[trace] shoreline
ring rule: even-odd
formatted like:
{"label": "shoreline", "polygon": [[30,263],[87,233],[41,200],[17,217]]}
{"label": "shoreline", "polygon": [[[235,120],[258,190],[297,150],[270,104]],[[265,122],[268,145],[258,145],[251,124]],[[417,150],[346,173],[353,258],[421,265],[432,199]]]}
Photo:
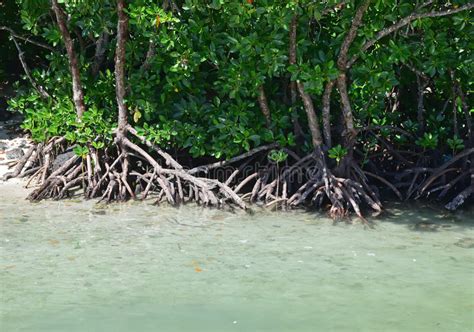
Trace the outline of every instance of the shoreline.
{"label": "shoreline", "polygon": [[[14,170],[14,166],[10,168],[9,165],[15,162],[23,156],[32,145],[32,143],[28,136],[19,128],[22,120],[20,117],[15,117],[5,121],[0,121],[0,188],[5,195],[26,198],[34,189],[34,184],[26,188],[27,178],[11,178],[6,181],[3,179],[4,175]],[[411,204],[416,203],[424,205],[436,206],[436,202],[431,200],[410,200],[404,202]],[[403,202],[396,199],[384,200],[384,207]],[[472,211],[474,208],[468,205],[455,211]],[[442,211],[450,212],[446,208]]]}
{"label": "shoreline", "polygon": [[0,121],[0,179],[2,179],[4,175],[13,169],[8,167],[10,164],[15,162],[22,157],[31,146],[32,144],[27,134],[26,134],[21,130],[20,125],[22,120],[18,117],[14,117],[10,120]]}
{"label": "shoreline", "polygon": [[22,157],[31,146],[31,142],[27,134],[23,133],[20,126],[22,120],[18,116],[4,121],[0,121],[0,187],[5,194],[6,195],[11,195],[14,190],[14,196],[22,195],[25,197],[32,188],[25,188],[26,180],[23,178],[13,178],[6,181],[3,180],[4,175],[13,171],[14,167],[10,168],[9,165],[15,162]]}

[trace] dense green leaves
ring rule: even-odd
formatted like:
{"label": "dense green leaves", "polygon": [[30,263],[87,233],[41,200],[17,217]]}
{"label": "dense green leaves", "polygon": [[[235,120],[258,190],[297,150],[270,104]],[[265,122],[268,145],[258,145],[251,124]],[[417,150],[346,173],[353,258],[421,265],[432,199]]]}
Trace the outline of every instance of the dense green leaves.
{"label": "dense green leaves", "polygon": [[[359,1],[329,1],[206,0],[164,1],[138,0],[130,2],[128,13],[130,20],[130,36],[127,46],[127,103],[132,123],[144,136],[166,148],[185,149],[193,156],[229,157],[266,142],[278,142],[283,145],[295,145],[291,115],[298,117],[307,133],[301,100],[291,105],[289,82],[301,80],[319,110],[325,85],[339,75],[336,63],[341,44],[351,24]],[[461,150],[467,129],[461,102],[453,94],[453,78],[469,98],[474,70],[472,53],[474,29],[471,13],[467,11],[451,16],[419,19],[381,39],[365,52],[359,53],[360,47],[382,30],[412,13],[446,9],[449,4],[439,1],[427,7],[420,7],[419,1],[402,1],[396,2],[372,1],[348,55],[360,57],[349,71],[349,92],[358,126],[400,126],[413,135],[422,134],[415,143],[423,150],[449,145],[451,151]],[[114,1],[62,1],[69,19],[68,23],[81,64],[81,73],[88,111],[80,123],[74,117],[69,69],[58,28],[49,14],[49,1],[25,1],[19,1],[24,33],[31,33],[59,50],[45,55],[33,71],[33,77],[53,96],[53,100],[42,100],[32,88],[10,101],[10,108],[26,115],[24,126],[38,142],[59,135],[65,135],[69,141],[84,146],[91,141],[99,149],[110,142],[116,121],[113,68],[116,18]],[[290,20],[298,14],[297,64],[290,65],[288,59]],[[91,74],[99,38],[104,33],[111,35],[104,51],[105,57],[97,77]],[[271,125],[267,127],[257,101],[259,86],[265,86],[271,112]],[[428,84],[424,90],[423,123],[419,123],[417,75],[425,77]],[[413,145],[414,141],[399,133],[381,131],[383,137],[400,147]],[[341,133],[339,100],[334,96],[331,102],[331,123],[335,132]],[[347,152],[339,144],[328,155],[337,161]],[[454,8],[469,2],[465,1],[451,1]],[[453,122],[453,108],[458,116],[457,129]],[[456,129],[461,137],[453,137]],[[343,143],[336,135],[336,144]],[[368,138],[360,136],[363,144]]]}

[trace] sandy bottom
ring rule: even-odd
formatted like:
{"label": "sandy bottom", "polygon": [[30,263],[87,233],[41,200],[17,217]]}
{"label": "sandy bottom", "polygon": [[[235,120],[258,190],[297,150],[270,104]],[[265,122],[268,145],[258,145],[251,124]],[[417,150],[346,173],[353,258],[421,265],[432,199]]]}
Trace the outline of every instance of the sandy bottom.
{"label": "sandy bottom", "polygon": [[[105,205],[79,200],[49,201],[32,204],[24,200],[27,191],[16,184],[8,183],[0,187],[0,330],[9,331],[472,331],[474,327],[474,212],[468,211],[450,214],[438,208],[420,205],[393,204],[383,218],[376,220],[376,229],[367,229],[360,225],[334,224],[322,215],[300,212],[282,213],[258,211],[253,215],[200,208],[192,205],[174,208],[137,202]],[[416,232],[415,224],[430,222],[440,226],[438,232]]]}

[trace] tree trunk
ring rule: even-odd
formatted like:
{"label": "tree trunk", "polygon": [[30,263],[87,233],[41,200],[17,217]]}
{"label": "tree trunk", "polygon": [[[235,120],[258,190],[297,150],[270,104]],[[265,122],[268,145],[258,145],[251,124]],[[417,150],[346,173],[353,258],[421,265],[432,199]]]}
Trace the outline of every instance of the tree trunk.
{"label": "tree trunk", "polygon": [[325,142],[328,149],[332,147],[331,127],[330,116],[330,100],[335,81],[331,79],[326,85],[322,100],[322,113],[323,127]]}
{"label": "tree trunk", "polygon": [[77,116],[80,120],[85,111],[84,96],[80,78],[79,63],[73,46],[73,42],[70,35],[66,25],[66,20],[65,15],[63,11],[60,7],[57,0],[52,0],[52,8],[55,14],[58,25],[60,30],[63,41],[64,41],[68,57],[72,79],[73,99],[76,111]]}
{"label": "tree trunk", "polygon": [[156,53],[156,49],[154,41],[150,40],[149,43],[148,49],[146,54],[145,59],[141,67],[142,72],[143,71],[146,71],[150,68],[151,62]]}
{"label": "tree trunk", "polygon": [[357,134],[356,130],[355,130],[353,117],[352,110],[348,93],[347,89],[346,74],[342,72],[337,79],[337,83],[342,105],[342,110],[345,128],[344,134],[345,142],[345,147],[351,147],[355,138]]}
{"label": "tree trunk", "polygon": [[[289,40],[289,64],[294,66],[297,62],[297,37],[298,15],[294,14],[291,21],[290,25]],[[300,140],[302,141],[304,136],[303,131],[298,119],[297,111],[293,107],[291,114],[292,121],[294,134],[298,142]],[[298,93],[297,90],[296,82],[290,82],[291,105],[294,107],[296,103]]]}
{"label": "tree trunk", "polygon": [[425,129],[424,112],[425,114],[424,105],[424,91],[427,85],[425,78],[418,74],[416,74],[417,84],[418,93],[417,96],[417,120],[419,127],[418,133],[421,137],[424,133]]}
{"label": "tree trunk", "polygon": [[105,31],[101,33],[101,34],[96,42],[96,47],[95,51],[94,62],[91,69],[92,76],[95,77],[98,75],[101,66],[104,60],[105,51],[106,51],[108,43],[109,38],[109,34]]}
{"label": "tree trunk", "polygon": [[128,111],[124,100],[126,92],[125,81],[125,60],[126,44],[128,25],[128,18],[124,11],[126,6],[124,0],[118,0],[117,5],[118,16],[117,33],[117,40],[115,60],[116,97],[118,108],[118,127],[117,136],[120,141],[125,136],[128,124]]}
{"label": "tree trunk", "polygon": [[[454,71],[452,71],[453,89],[453,95],[454,93],[453,100],[453,111],[456,113],[457,109],[456,100],[458,95],[461,100],[461,104],[465,117],[466,122],[467,132],[468,147],[470,148],[474,146],[474,140],[472,128],[472,121],[471,116],[467,102],[462,88],[458,80],[456,79]],[[456,130],[455,133],[456,135]]]}
{"label": "tree trunk", "polygon": [[[128,23],[128,17],[125,11],[126,4],[124,0],[118,0],[117,5],[118,18],[117,29],[117,39],[115,61],[116,98],[118,107],[118,125],[116,137],[116,141],[124,156],[122,166],[121,180],[124,185],[120,193],[119,193],[122,199],[126,199],[128,186],[129,165],[128,148],[126,136],[127,136],[128,118],[128,110],[124,100],[126,92],[125,79],[126,46]],[[134,196],[133,192],[129,188],[129,192],[132,197]]]}
{"label": "tree trunk", "polygon": [[371,0],[365,0],[357,10],[349,30],[342,44],[337,63],[340,73],[337,79],[337,83],[342,105],[342,109],[345,125],[345,145],[350,148],[353,146],[356,133],[354,126],[353,114],[347,89],[347,72],[348,52],[357,34],[358,29],[362,23],[363,16],[367,10]]}
{"label": "tree trunk", "polygon": [[258,98],[259,105],[262,112],[265,118],[267,127],[270,128],[271,122],[271,115],[264,89],[263,85],[260,85],[258,89],[259,93]]}
{"label": "tree trunk", "polygon": [[309,128],[311,133],[313,147],[320,149],[322,142],[322,138],[317,117],[312,100],[309,94],[305,93],[304,87],[302,83],[298,81],[297,86],[298,90],[303,101],[304,107],[307,115]]}

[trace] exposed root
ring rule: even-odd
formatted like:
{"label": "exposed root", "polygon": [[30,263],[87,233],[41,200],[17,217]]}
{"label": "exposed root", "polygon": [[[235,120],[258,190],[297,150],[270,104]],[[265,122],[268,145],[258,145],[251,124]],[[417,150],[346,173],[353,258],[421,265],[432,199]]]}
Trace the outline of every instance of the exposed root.
{"label": "exposed root", "polygon": [[29,149],[23,157],[23,158],[19,160],[13,172],[5,174],[3,178],[4,182],[5,181],[11,178],[18,177],[19,177],[23,170],[26,164],[30,159],[33,154],[34,153],[37,146],[33,144]]}
{"label": "exposed root", "polygon": [[[240,194],[242,199],[247,200],[252,203],[259,203],[269,208],[280,208],[284,209],[302,206],[310,206],[318,208],[324,208],[328,202],[330,206],[329,214],[334,218],[341,218],[347,216],[349,211],[353,211],[365,222],[361,206],[367,206],[377,212],[382,212],[382,206],[376,193],[370,187],[363,171],[353,163],[350,168],[350,177],[339,177],[333,174],[326,165],[323,153],[317,151],[303,158],[289,153],[288,154],[295,162],[290,166],[287,161],[285,167],[269,160],[267,152],[263,153],[260,158],[256,158],[254,171],[248,172],[239,180],[234,188],[234,192]],[[384,183],[389,182],[380,177],[376,177],[382,179]],[[236,176],[234,171],[230,177]]]}
{"label": "exposed root", "polygon": [[245,159],[253,156],[261,152],[265,152],[278,147],[277,142],[272,144],[266,145],[258,147],[243,154],[230,159],[225,161],[221,161],[207,165],[196,167],[190,170],[189,173],[192,174],[203,172],[207,173],[209,170],[225,166]]}
{"label": "exposed root", "polygon": [[349,211],[354,211],[358,217],[365,222],[362,211],[361,206],[367,206],[378,213],[382,211],[382,206],[376,193],[371,189],[367,183],[367,179],[362,171],[357,165],[352,162],[349,171],[350,178],[335,176],[328,168],[324,160],[324,156],[320,152],[315,154],[314,165],[313,164],[314,172],[307,180],[288,200],[288,204],[293,207],[305,204],[309,204],[317,208],[322,208],[325,201],[330,201],[330,206],[329,213],[332,218],[339,219],[347,216]]}
{"label": "exposed root", "polygon": [[[446,197],[449,192],[453,192],[452,199],[445,207],[450,210],[455,210],[463,204],[473,194],[474,176],[474,164],[473,166],[474,147],[463,151],[436,169],[426,168],[417,168],[405,171],[399,178],[401,178],[414,173],[413,178],[407,191],[406,199],[408,199],[416,193],[415,199],[426,197],[430,197],[433,193],[440,192],[437,198],[442,199]],[[468,176],[471,175],[471,179],[470,184],[466,184]]]}
{"label": "exposed root", "polygon": [[383,183],[395,193],[400,200],[404,199],[403,198],[402,195],[398,189],[392,184],[388,181],[382,177],[367,171],[364,171],[364,175],[365,174],[378,180]]}
{"label": "exposed root", "polygon": [[[344,218],[352,211],[364,221],[364,210],[368,208],[378,213],[382,211],[382,205],[376,188],[370,186],[367,176],[379,181],[401,198],[400,185],[394,185],[380,175],[360,169],[357,164],[349,159],[334,170],[328,167],[321,151],[317,151],[302,158],[287,149],[289,160],[281,164],[269,159],[269,150],[277,145],[268,145],[229,160],[187,170],[167,153],[140,135],[132,128],[127,128],[127,132],[140,141],[140,145],[125,136],[113,147],[98,151],[89,146],[89,153],[81,158],[71,153],[64,154],[67,148],[65,138],[55,137],[46,143],[34,145],[14,167],[14,171],[6,175],[5,179],[13,177],[29,177],[27,185],[38,185],[28,198],[34,200],[67,198],[82,190],[86,198],[96,198],[108,202],[118,200],[153,198],[157,204],[164,201],[172,205],[193,202],[207,206],[221,207],[227,205],[235,205],[243,209],[247,208],[245,201],[260,204],[268,208],[288,209],[301,206],[328,209],[330,216],[336,219]],[[451,193],[452,201],[445,206],[452,210],[462,205],[473,193],[472,185],[465,186],[466,180],[473,171],[465,169],[471,164],[467,158],[473,154],[474,149],[467,149],[437,169],[420,167],[407,170],[399,176],[399,180],[409,177],[409,181],[401,184],[407,188],[406,197],[421,197],[437,194],[440,199]],[[197,176],[225,166],[239,160],[240,167],[232,169],[224,179]]]}
{"label": "exposed root", "polygon": [[17,161],[13,171],[4,175],[3,180],[5,181],[11,178],[28,176],[33,173],[34,173],[38,183],[43,183],[47,175],[51,168],[52,163],[56,156],[65,151],[65,143],[66,141],[64,137],[54,137],[46,143],[40,143],[32,145],[21,159]]}
{"label": "exposed root", "polygon": [[447,204],[445,206],[446,209],[453,211],[455,210],[465,203],[465,202],[470,196],[474,194],[474,185],[470,185],[470,186],[461,192],[452,200]]}
{"label": "exposed root", "polygon": [[96,198],[107,201],[122,200],[139,198],[143,200],[153,194],[159,203],[162,199],[173,205],[193,201],[203,205],[221,207],[230,204],[234,204],[243,209],[247,208],[246,204],[229,186],[231,179],[225,184],[215,179],[196,177],[187,171],[175,160],[168,154],[144,138],[139,136],[133,128],[127,128],[131,134],[141,140],[143,144],[156,153],[155,157],[127,138],[122,138],[115,147],[99,151],[90,148],[90,152],[82,158],[72,154],[58,166],[56,159],[60,153],[65,151],[64,138],[54,138],[46,144],[40,144],[33,146],[17,164],[13,172],[4,177],[7,178],[24,176],[33,174],[29,181],[36,181],[39,186],[28,196],[29,200],[58,199],[69,197],[82,187],[85,198]]}

